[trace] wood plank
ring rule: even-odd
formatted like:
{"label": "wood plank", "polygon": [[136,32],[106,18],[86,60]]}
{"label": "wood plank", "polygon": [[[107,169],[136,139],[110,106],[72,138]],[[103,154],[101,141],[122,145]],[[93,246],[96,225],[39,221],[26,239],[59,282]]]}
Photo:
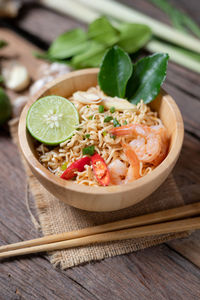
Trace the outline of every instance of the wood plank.
{"label": "wood plank", "polygon": [[200,249],[200,230],[199,230],[195,232],[188,238],[186,239],[175,240],[168,243],[168,246],[175,250],[186,258],[200,268],[200,255],[199,257]]}
{"label": "wood plank", "polygon": [[[184,299],[200,299],[200,274],[198,268],[166,246],[162,245],[138,252],[109,259],[93,264],[89,264],[64,271],[53,269],[45,256],[29,257],[18,260],[10,260],[0,265],[0,299],[4,300],[19,299],[104,299]],[[1,194],[0,227],[0,239],[7,243],[36,237],[38,235],[31,222],[25,204],[25,174],[22,168],[16,148],[5,131],[0,130],[0,162],[1,166],[0,187]],[[175,178],[184,199],[188,203],[199,200],[200,168],[199,154],[200,142],[190,135],[186,133],[182,153],[174,171]],[[199,86],[199,79],[196,74],[174,64],[170,64],[170,80],[166,83],[178,97],[180,102],[183,95],[186,106],[182,106],[183,113],[189,121],[187,129],[196,134],[198,120],[193,120],[193,115],[185,110],[193,110],[193,96],[197,97]],[[170,246],[195,263],[199,264],[195,257],[194,252],[198,255],[199,247],[196,243],[198,231],[188,239],[177,241],[180,245],[170,244]],[[46,26],[42,30],[46,37],[50,35],[47,24],[51,21],[55,26],[51,25],[51,35],[55,27],[59,31],[66,18],[65,16],[59,24],[60,16],[51,12],[51,18],[42,20],[44,15],[40,15],[40,26]],[[142,0],[130,1],[130,5],[137,5],[141,11],[157,15],[158,11],[148,2]],[[195,15],[199,17],[196,1],[179,0],[183,8],[188,6]],[[190,81],[195,92],[187,98],[185,92],[189,91]],[[39,21],[35,13],[35,20],[30,27],[30,33]],[[178,80],[179,71],[184,80]],[[19,19],[11,23],[19,24]],[[28,8],[29,18],[32,11]],[[40,34],[37,28],[36,34]],[[27,12],[23,12],[25,17]],[[176,81],[176,86],[172,84]]]}
{"label": "wood plank", "polygon": [[[170,299],[187,299],[198,298],[200,291],[200,271],[194,266],[163,245],[127,255],[117,257],[96,263],[74,268],[66,271],[54,270],[51,265],[45,258],[45,256],[33,256],[16,260],[9,260],[0,265],[0,287],[2,299],[13,299],[16,295],[16,289],[21,295],[22,299],[65,299],[66,295],[71,299],[108,299],[108,294],[110,299],[139,299],[143,294],[143,299],[149,299],[156,293],[155,299],[164,299],[165,294]],[[0,182],[1,198],[0,225],[1,230],[0,235],[4,242],[9,243],[15,241],[36,237],[37,233],[30,220],[25,204],[25,175],[20,162],[16,147],[5,133],[1,134],[0,143],[0,148],[1,178]],[[6,184],[9,180],[12,184]],[[191,167],[189,175],[193,168]]]}

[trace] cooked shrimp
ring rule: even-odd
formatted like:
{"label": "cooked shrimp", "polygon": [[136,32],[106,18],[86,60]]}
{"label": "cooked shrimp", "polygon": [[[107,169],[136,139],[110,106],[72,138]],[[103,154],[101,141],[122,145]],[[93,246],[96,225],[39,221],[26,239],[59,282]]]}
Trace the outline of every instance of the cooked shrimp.
{"label": "cooked shrimp", "polygon": [[126,144],[123,143],[122,146],[130,164],[127,174],[126,178],[125,179],[125,183],[131,182],[139,178],[140,176],[140,163],[138,158],[135,152],[131,147],[130,145]]}
{"label": "cooked shrimp", "polygon": [[130,164],[129,168],[128,169],[124,163],[123,163],[118,159],[115,160],[111,163],[110,163],[108,167],[110,175],[111,183],[117,185],[131,182],[139,178],[140,177],[139,173],[140,165],[137,156],[134,151],[129,145],[125,144],[123,144],[124,151],[128,159]]}
{"label": "cooked shrimp", "polygon": [[115,159],[110,163],[108,167],[110,175],[110,179],[112,184],[116,184],[116,185],[124,183],[124,179],[126,178],[127,172],[127,168],[124,162],[123,164],[119,159]]}
{"label": "cooked shrimp", "polygon": [[164,127],[159,127],[159,129],[155,129],[144,125],[138,124],[131,124],[123,126],[114,128],[110,131],[113,135],[120,136],[132,136],[136,138],[132,141],[130,143],[131,148],[134,150],[139,160],[146,163],[150,163],[156,166],[161,163],[166,156],[168,147],[168,141],[166,131]]}

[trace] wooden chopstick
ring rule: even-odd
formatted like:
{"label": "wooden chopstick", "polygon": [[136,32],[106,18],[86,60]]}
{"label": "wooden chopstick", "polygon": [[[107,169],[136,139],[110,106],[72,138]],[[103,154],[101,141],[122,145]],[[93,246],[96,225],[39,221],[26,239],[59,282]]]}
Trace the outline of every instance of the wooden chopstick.
{"label": "wooden chopstick", "polygon": [[123,220],[109,223],[101,225],[90,227],[79,230],[72,231],[59,234],[51,235],[39,238],[2,246],[0,248],[0,253],[13,250],[20,249],[27,247],[37,246],[52,243],[68,240],[79,238],[96,234],[103,233],[134,227],[159,223],[174,220],[176,220],[193,216],[200,214],[200,202],[175,208],[144,215]]}
{"label": "wooden chopstick", "polygon": [[175,233],[190,230],[200,229],[200,217],[196,217],[194,218],[190,218],[182,220],[175,221],[139,227],[103,233],[92,235],[65,241],[36,246],[19,249],[0,253],[0,259],[28,254],[50,251],[61,250],[70,248],[75,247],[85,246],[91,244],[103,243],[107,242],[137,238],[160,235],[164,234]]}
{"label": "wooden chopstick", "polygon": [[[112,231],[117,230],[124,231],[126,237],[127,230],[120,230],[125,229],[132,227],[137,227],[136,230],[138,233],[143,228],[144,230],[145,227],[138,228],[138,226],[150,224],[155,224],[161,222],[165,222],[171,220],[176,220],[181,218],[194,216],[200,214],[200,203],[196,203],[187,205],[180,207],[166,210],[154,213],[119,221],[114,222],[97,226],[85,228],[80,230],[59,234],[17,243],[14,244],[6,245],[0,247],[0,258],[12,256],[17,255],[21,255],[30,253],[34,253],[44,251],[51,251],[55,250],[47,246],[54,247],[63,247],[62,241],[65,242],[72,240],[71,246],[67,243],[65,247],[73,247],[73,240],[82,242],[81,238],[85,237],[85,242],[87,239],[88,243],[93,243],[92,236],[100,236],[100,240],[102,234],[107,233],[112,235]],[[162,229],[162,225],[171,223],[165,223],[163,224],[158,224],[156,230],[160,228]],[[180,231],[193,229],[195,228],[181,229]],[[146,237],[146,231],[140,233]],[[189,219],[187,220],[182,220],[186,225]],[[135,228],[131,228],[134,237],[134,233],[135,235],[137,233],[132,230]],[[198,222],[198,217],[190,220],[197,220]],[[177,221],[175,222],[171,222],[174,226]],[[149,229],[151,232],[151,226],[145,226],[150,228]],[[153,231],[152,233],[148,235],[154,235]],[[173,227],[173,231],[177,228]],[[190,226],[190,224],[186,226]],[[30,251],[32,252],[25,252]]]}

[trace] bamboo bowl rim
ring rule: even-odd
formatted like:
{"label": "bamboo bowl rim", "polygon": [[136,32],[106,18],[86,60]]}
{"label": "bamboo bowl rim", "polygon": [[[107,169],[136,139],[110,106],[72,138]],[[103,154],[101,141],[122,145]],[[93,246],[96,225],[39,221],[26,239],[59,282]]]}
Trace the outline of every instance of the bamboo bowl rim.
{"label": "bamboo bowl rim", "polygon": [[67,181],[60,178],[53,174],[40,163],[33,153],[30,147],[28,142],[27,135],[30,135],[26,128],[26,117],[28,110],[32,103],[41,97],[46,92],[57,84],[68,79],[68,78],[72,78],[77,76],[90,74],[97,75],[99,68],[92,68],[90,69],[85,69],[71,72],[65,75],[60,76],[51,82],[46,84],[42,89],[33,96],[30,99],[24,108],[22,112],[20,117],[18,131],[19,141],[20,147],[25,158],[31,167],[38,173],[43,177],[44,177],[51,183],[67,190],[88,194],[101,195],[116,194],[126,192],[132,190],[136,188],[141,188],[145,184],[149,183],[157,178],[164,172],[166,168],[175,163],[178,156],[180,152],[182,146],[184,134],[184,129],[183,120],[180,112],[178,107],[172,97],[161,90],[161,94],[165,99],[171,107],[175,117],[176,123],[176,132],[174,140],[170,150],[167,156],[160,165],[159,165],[150,173],[130,183],[119,185],[105,186],[107,187],[97,186],[86,186],[82,184],[78,184],[71,181]]}

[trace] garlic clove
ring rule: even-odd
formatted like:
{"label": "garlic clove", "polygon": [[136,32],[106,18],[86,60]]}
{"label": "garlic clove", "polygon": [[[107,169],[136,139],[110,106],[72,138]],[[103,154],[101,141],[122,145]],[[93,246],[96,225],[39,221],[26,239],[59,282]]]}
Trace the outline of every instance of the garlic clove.
{"label": "garlic clove", "polygon": [[12,105],[13,107],[13,115],[14,117],[18,117],[20,114],[23,108],[27,102],[28,100],[28,96],[19,96],[21,97],[17,97],[13,103]]}
{"label": "garlic clove", "polygon": [[3,79],[4,77],[5,86],[9,89],[19,92],[27,88],[30,83],[30,77],[26,68],[26,67],[20,64],[15,64],[8,68],[4,68],[2,71]]}
{"label": "garlic clove", "polygon": [[52,76],[48,76],[41,78],[34,82],[31,86],[29,90],[29,92],[31,96],[38,92],[45,84],[53,80],[55,78]]}

